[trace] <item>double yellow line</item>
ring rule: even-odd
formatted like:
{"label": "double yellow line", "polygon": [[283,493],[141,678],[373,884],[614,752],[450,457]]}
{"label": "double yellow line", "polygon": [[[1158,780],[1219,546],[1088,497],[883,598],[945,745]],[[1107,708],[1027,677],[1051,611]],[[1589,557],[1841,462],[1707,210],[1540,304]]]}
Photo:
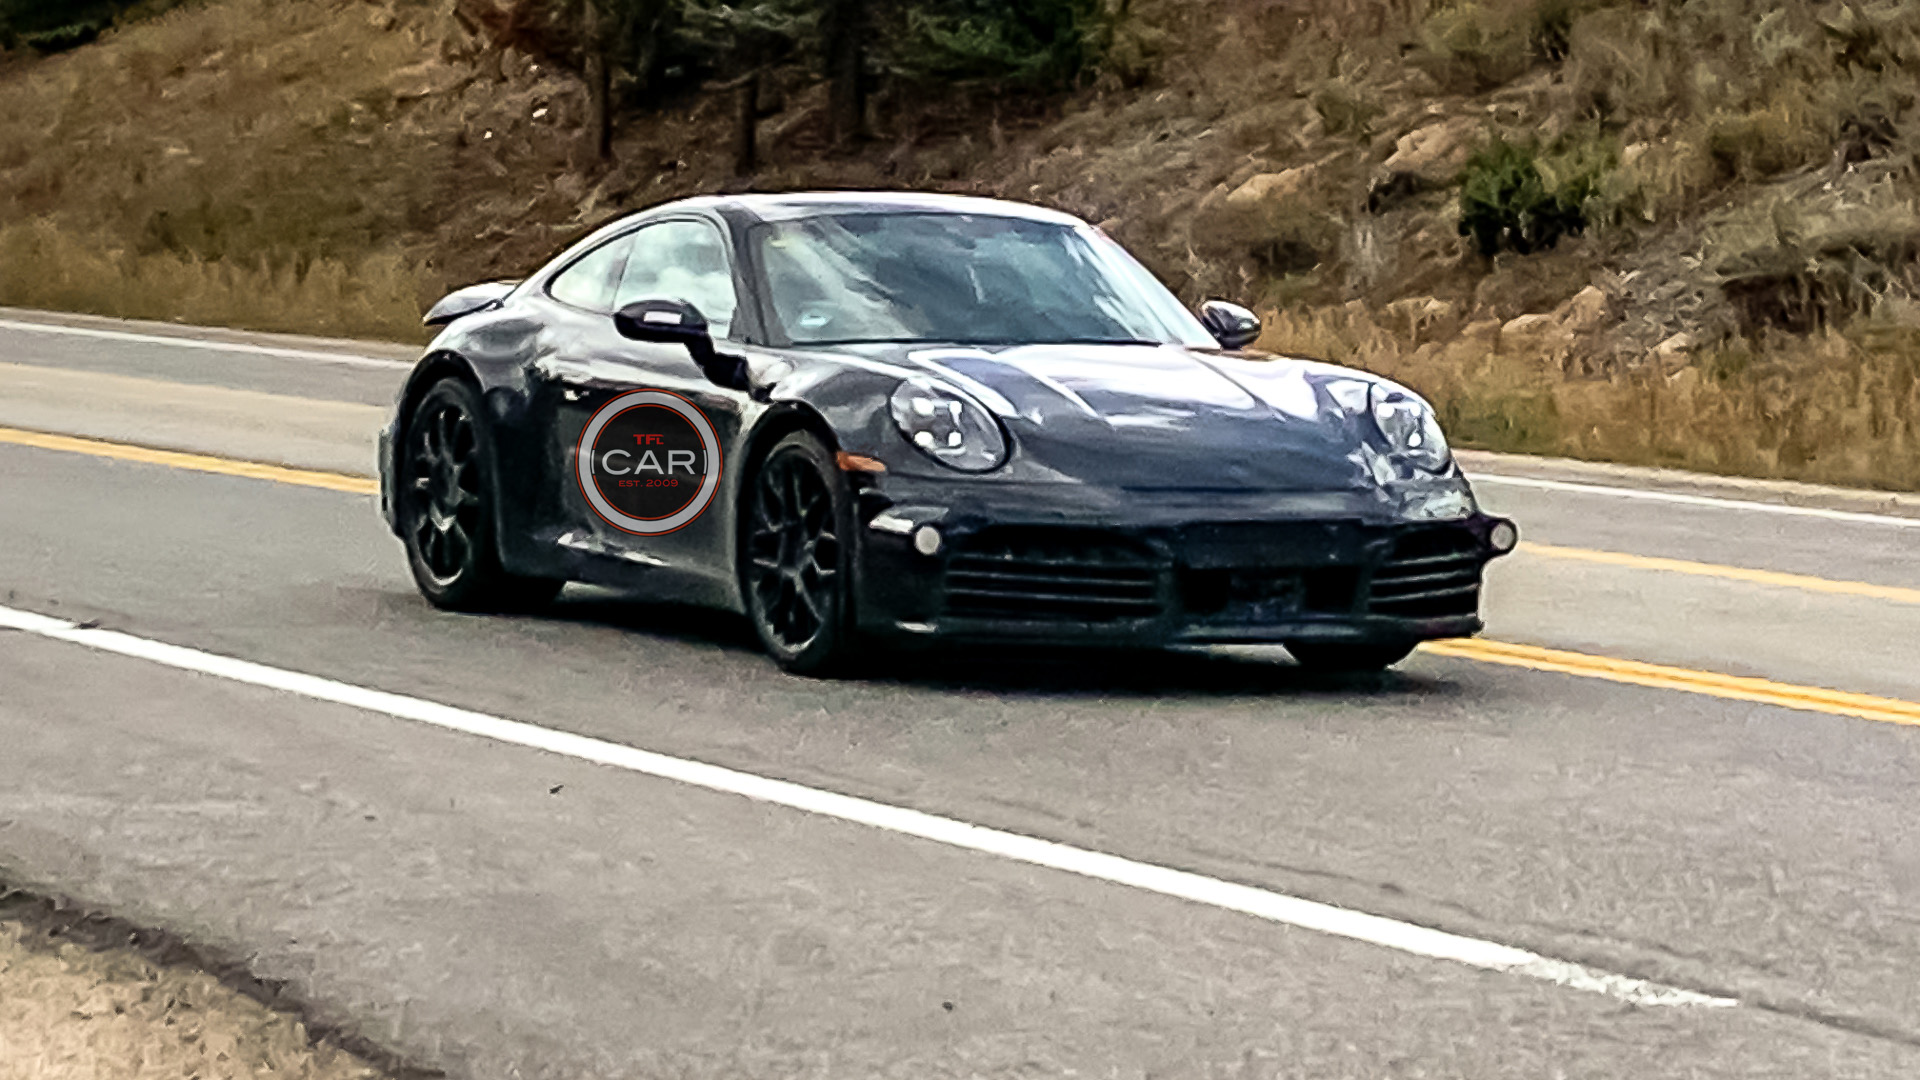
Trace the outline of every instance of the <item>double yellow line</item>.
{"label": "double yellow line", "polygon": [[1763,678],[1736,676],[1483,639],[1458,639],[1428,642],[1421,649],[1429,654],[1597,679],[1607,681],[1903,725],[1920,726],[1920,703],[1841,691],[1774,682]]}
{"label": "double yellow line", "polygon": [[0,427],[0,443],[84,454],[96,457],[324,489],[355,494],[378,494],[379,486],[375,479],[330,472],[307,470],[63,435]]}
{"label": "double yellow line", "polygon": [[1633,569],[1675,573],[1835,595],[1848,595],[1907,604],[1920,604],[1920,589],[1907,588],[1673,559],[1569,547],[1525,541],[1520,544],[1520,551],[1531,555]]}
{"label": "double yellow line", "polygon": [[[1422,649],[1429,654],[1719,698],[1903,725],[1920,726],[1920,703],[1827,689],[1483,639],[1459,639],[1425,643]],[[299,469],[133,445],[0,427],[0,443],[85,454],[98,457],[366,495],[378,493],[377,481],[364,477]],[[1630,568],[1675,573],[1920,605],[1919,590],[1669,559],[1533,543],[1529,542],[1521,550],[1539,556]]]}

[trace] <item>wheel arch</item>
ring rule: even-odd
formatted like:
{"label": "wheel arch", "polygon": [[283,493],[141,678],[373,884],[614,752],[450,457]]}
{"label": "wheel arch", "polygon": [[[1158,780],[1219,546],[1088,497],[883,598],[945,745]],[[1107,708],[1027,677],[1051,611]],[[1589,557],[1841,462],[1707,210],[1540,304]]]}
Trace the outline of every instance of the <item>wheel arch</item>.
{"label": "wheel arch", "polygon": [[826,418],[810,405],[795,400],[776,404],[766,412],[756,426],[743,454],[740,492],[736,492],[736,500],[744,493],[746,482],[757,470],[775,445],[783,438],[797,431],[807,431],[821,438],[830,451],[838,451],[841,441]]}
{"label": "wheel arch", "polygon": [[414,413],[427,392],[441,380],[451,377],[466,382],[479,391],[483,385],[471,363],[456,352],[443,350],[428,354],[418,363],[410,374],[396,406],[394,441],[396,460]]}
{"label": "wheel arch", "polygon": [[[499,433],[492,430],[499,418],[491,414],[486,384],[472,363],[459,353],[449,350],[438,350],[427,355],[415,367],[403,389],[397,403],[387,466],[397,488],[404,475],[403,458],[415,412],[433,387],[450,378],[464,384],[474,391],[478,406],[477,422],[488,427],[495,467],[488,470],[487,483],[492,490],[489,506],[497,555],[505,560],[512,555],[508,531],[513,525],[506,511],[501,472]],[[392,521],[398,532],[399,514],[396,506]]]}
{"label": "wheel arch", "polygon": [[729,574],[736,610],[744,614],[747,609],[740,554],[746,522],[745,501],[750,497],[752,480],[772,450],[783,439],[796,432],[808,432],[820,438],[830,452],[837,452],[841,443],[831,425],[821,413],[806,403],[791,400],[778,402],[764,413],[745,442],[735,474],[736,482],[732,491],[726,557],[733,573]]}
{"label": "wheel arch", "polygon": [[[795,436],[811,436],[825,457],[819,464],[829,489],[829,498],[840,506],[837,523],[830,526],[837,537],[841,572],[831,588],[834,613],[804,645],[774,642],[765,627],[755,624],[762,643],[788,672],[814,675],[844,670],[857,636],[860,502],[864,488],[862,475],[841,466],[843,441],[828,418],[809,403],[788,401],[773,406],[758,425],[744,448],[733,499],[731,538],[732,579],[742,614],[755,618],[749,602],[748,568],[744,564],[757,477],[779,447],[795,445]],[[811,602],[807,604],[818,614],[822,608]]]}

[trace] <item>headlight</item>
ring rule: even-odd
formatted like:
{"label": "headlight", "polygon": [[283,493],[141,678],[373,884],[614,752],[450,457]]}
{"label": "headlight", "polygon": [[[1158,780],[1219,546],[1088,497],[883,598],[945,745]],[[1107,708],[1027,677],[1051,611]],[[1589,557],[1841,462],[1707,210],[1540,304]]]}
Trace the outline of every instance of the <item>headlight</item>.
{"label": "headlight", "polygon": [[956,392],[928,382],[916,380],[901,383],[890,399],[893,418],[906,439],[927,455],[952,468],[972,472],[983,472],[998,467],[1006,458],[1006,444],[997,422],[984,408]]}
{"label": "headlight", "polygon": [[1437,473],[1443,471],[1450,461],[1450,453],[1436,417],[1430,407],[1418,397],[1404,389],[1376,383],[1369,392],[1370,412],[1376,426],[1394,455],[1425,471]]}

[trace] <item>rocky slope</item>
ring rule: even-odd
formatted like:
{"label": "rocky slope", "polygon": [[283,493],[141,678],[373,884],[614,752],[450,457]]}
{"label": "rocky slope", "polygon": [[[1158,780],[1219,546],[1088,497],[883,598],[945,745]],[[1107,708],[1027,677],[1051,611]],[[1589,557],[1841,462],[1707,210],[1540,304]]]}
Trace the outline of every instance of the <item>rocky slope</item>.
{"label": "rocky slope", "polygon": [[1231,296],[1272,313],[1266,344],[1387,370],[1432,396],[1464,441],[1488,446],[1900,487],[1920,484],[1920,333],[1910,297],[1920,234],[1910,117],[1920,85],[1920,9],[1847,0],[1138,0],[1100,70],[1081,90],[1049,96],[879,82],[868,140],[850,152],[828,152],[819,79],[801,67],[770,70],[759,100],[759,165],[734,176],[729,146],[735,95],[696,87],[621,118],[611,164],[587,154],[582,81],[486,13],[509,0],[217,0],[123,28],[69,54],[0,64],[0,301],[386,337],[411,333],[419,304],[450,283],[517,274],[607,216],[691,192],[823,186],[936,188],[1047,202],[1103,224],[1188,297]]}

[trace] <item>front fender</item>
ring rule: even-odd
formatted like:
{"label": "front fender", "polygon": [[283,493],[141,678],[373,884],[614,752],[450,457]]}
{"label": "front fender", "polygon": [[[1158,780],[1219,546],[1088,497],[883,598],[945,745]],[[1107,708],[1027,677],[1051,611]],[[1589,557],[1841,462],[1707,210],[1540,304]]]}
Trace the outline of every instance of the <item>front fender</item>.
{"label": "front fender", "polygon": [[897,434],[888,409],[889,398],[906,373],[885,365],[860,363],[793,365],[792,370],[769,387],[765,398],[770,416],[798,409],[813,416],[831,433],[837,449],[878,459],[892,467],[900,464],[901,449],[911,450]]}

